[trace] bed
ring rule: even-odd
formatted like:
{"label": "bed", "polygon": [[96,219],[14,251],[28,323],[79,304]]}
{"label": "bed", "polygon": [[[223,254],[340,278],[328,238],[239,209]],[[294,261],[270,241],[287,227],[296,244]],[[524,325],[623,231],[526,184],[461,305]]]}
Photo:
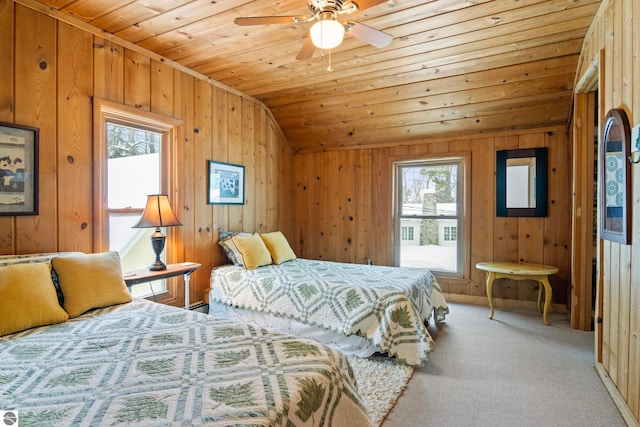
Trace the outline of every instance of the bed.
{"label": "bed", "polygon": [[[353,373],[345,356],[336,350],[316,342],[271,332],[256,326],[138,299],[91,309],[67,319],[59,318],[54,323],[25,329],[0,337],[0,409],[18,411],[20,425],[73,426],[116,425],[129,426],[228,425],[281,426],[332,425],[369,426],[370,422],[359,397]],[[13,297],[7,289],[7,267],[0,267],[0,297]],[[66,311],[74,301],[68,287],[61,286]],[[48,287],[42,287],[38,293],[48,293]],[[60,285],[66,279],[60,274]]]}
{"label": "bed", "polygon": [[209,313],[252,323],[298,336],[310,337],[339,349],[344,353],[365,357],[376,352],[388,354],[409,365],[421,367],[427,359],[427,353],[433,349],[434,342],[426,327],[429,320],[443,321],[448,311],[448,306],[434,276],[426,269],[403,268],[311,260],[294,257],[284,237],[278,237],[281,246],[287,247],[288,256],[283,258],[266,244],[272,262],[264,261],[248,266],[236,259],[242,251],[235,247],[234,264],[221,266],[212,270],[209,297]]}

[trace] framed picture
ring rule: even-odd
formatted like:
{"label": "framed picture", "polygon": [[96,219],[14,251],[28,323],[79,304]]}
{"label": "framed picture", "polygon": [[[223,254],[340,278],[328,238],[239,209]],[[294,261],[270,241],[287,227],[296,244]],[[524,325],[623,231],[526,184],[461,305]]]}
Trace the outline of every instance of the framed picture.
{"label": "framed picture", "polygon": [[244,192],[245,188],[244,175],[244,166],[210,160],[208,171],[209,182],[208,189],[208,204],[235,204],[244,205]]}
{"label": "framed picture", "polygon": [[38,215],[38,153],[39,129],[30,127],[4,123],[0,123],[0,215],[8,216],[27,215]]}

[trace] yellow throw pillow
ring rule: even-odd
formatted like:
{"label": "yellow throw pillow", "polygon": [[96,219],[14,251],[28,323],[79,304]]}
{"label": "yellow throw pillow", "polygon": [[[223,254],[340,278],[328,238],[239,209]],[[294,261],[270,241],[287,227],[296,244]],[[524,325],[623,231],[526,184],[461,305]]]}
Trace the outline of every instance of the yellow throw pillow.
{"label": "yellow throw pillow", "polygon": [[39,326],[60,323],[68,319],[67,313],[60,307],[51,275],[51,263],[33,263],[31,264],[18,264],[0,267],[0,336]]}
{"label": "yellow throw pillow", "polygon": [[64,296],[64,307],[70,318],[76,317],[93,308],[100,308],[131,301],[131,295],[122,277],[122,270],[119,256],[117,252],[100,253],[74,256],[57,257],[52,259],[52,265],[58,277],[59,285]]}
{"label": "yellow throw pillow", "polygon": [[296,259],[296,256],[285,236],[279,231],[266,233],[260,235],[271,255],[275,264],[280,264],[284,262]]}
{"label": "yellow throw pillow", "polygon": [[254,269],[261,266],[272,264],[271,256],[263,241],[257,233],[249,236],[237,235],[232,238],[236,246],[242,257],[242,264],[248,269]]}

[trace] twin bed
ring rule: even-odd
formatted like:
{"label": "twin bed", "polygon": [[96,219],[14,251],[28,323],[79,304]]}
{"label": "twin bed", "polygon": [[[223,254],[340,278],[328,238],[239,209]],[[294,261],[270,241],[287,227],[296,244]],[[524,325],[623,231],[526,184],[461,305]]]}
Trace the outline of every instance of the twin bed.
{"label": "twin bed", "polygon": [[[372,425],[358,394],[354,376],[345,354],[313,341],[271,332],[263,328],[138,299],[132,301],[124,284],[118,262],[106,267],[94,261],[114,260],[113,254],[69,255],[63,258],[77,262],[73,274],[79,287],[70,286],[68,275],[59,275],[57,285],[52,278],[50,265],[56,266],[62,257],[54,253],[17,260],[30,266],[6,265],[16,260],[0,260],[0,336],[0,402],[0,409],[16,413],[21,426],[175,426],[186,425],[319,426],[346,425],[356,427]],[[85,299],[83,308],[77,309],[78,296]],[[59,289],[62,300],[58,301],[54,285]],[[46,318],[41,316],[46,310],[54,313]],[[20,323],[25,316],[30,325]],[[105,298],[106,292],[117,298]]]}
{"label": "twin bed", "polygon": [[[431,317],[436,322],[443,321],[448,311],[447,304],[435,278],[429,270],[423,269],[377,266],[310,260],[297,258],[281,233],[267,233],[264,240],[270,255],[264,265],[245,265],[245,258],[261,244],[253,237],[243,236],[244,241],[238,239],[238,234],[221,234],[220,242],[233,264],[218,267],[212,270],[209,298],[209,314],[261,325],[294,336],[310,337],[339,349],[344,353],[365,357],[377,352],[391,356],[408,365],[417,366],[423,365],[434,344],[426,326]],[[251,245],[243,244],[251,239]]]}

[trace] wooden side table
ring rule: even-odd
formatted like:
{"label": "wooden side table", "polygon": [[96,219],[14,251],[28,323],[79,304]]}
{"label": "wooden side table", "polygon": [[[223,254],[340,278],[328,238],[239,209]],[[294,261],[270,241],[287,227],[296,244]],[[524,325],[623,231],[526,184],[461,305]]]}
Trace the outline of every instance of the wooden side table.
{"label": "wooden side table", "polygon": [[154,281],[182,275],[184,276],[185,296],[185,309],[189,309],[189,283],[191,273],[200,268],[202,265],[198,263],[190,262],[183,262],[185,263],[171,264],[166,265],[166,270],[155,271],[151,271],[147,269],[142,269],[124,273],[123,278],[129,289],[132,285]]}
{"label": "wooden side table", "polygon": [[[489,302],[490,312],[489,318],[493,319],[494,309],[492,298],[492,289],[495,279],[508,278],[515,280],[534,280],[541,283],[538,295],[538,310],[543,313],[544,324],[549,325],[548,316],[548,310],[551,304],[552,296],[552,289],[547,276],[555,274],[560,270],[557,267],[540,264],[519,263],[511,262],[481,262],[475,265],[480,270],[486,271],[486,291]],[[541,304],[542,286],[544,287],[545,295],[544,309],[541,309]]]}

